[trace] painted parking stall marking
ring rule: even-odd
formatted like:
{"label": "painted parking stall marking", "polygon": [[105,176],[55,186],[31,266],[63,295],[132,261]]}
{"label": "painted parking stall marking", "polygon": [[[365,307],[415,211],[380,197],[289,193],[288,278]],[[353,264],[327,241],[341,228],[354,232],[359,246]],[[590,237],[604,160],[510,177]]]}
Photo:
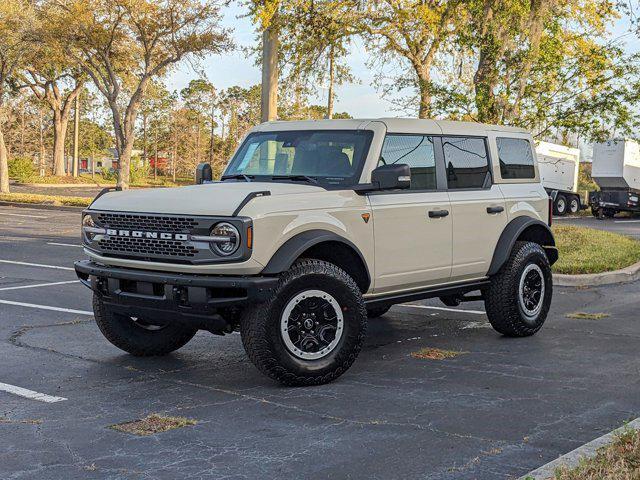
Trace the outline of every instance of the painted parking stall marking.
{"label": "painted parking stall marking", "polygon": [[56,246],[73,247],[79,248],[83,248],[83,246],[79,244],[60,243],[58,242],[47,242],[48,245]]}
{"label": "painted parking stall marking", "polygon": [[19,396],[30,399],[47,403],[54,403],[68,400],[67,398],[49,395],[24,388],[0,382],[0,391],[7,392]]}
{"label": "painted parking stall marking", "polygon": [[0,291],[6,291],[32,288],[52,286],[70,284],[79,283],[79,280],[73,280],[71,281],[64,281],[47,283],[43,283],[31,285],[27,285],[7,287],[0,288]]}
{"label": "painted parking stall marking", "polygon": [[450,308],[444,307],[424,305],[406,304],[399,304],[398,306],[413,308],[427,309],[434,310],[453,312],[466,313],[483,315],[487,313],[479,310],[470,310]]}
{"label": "painted parking stall marking", "polygon": [[80,315],[93,316],[94,314],[93,312],[89,311],[80,310],[64,308],[45,305],[35,304],[5,300],[0,300],[0,304],[3,304],[15,306],[38,309],[54,311],[76,314]]}
{"label": "painted parking stall marking", "polygon": [[74,271],[75,269],[71,267],[57,266],[54,265],[38,264],[26,262],[3,260],[0,259],[0,263],[11,264],[25,266],[43,268],[58,269],[63,270]]}

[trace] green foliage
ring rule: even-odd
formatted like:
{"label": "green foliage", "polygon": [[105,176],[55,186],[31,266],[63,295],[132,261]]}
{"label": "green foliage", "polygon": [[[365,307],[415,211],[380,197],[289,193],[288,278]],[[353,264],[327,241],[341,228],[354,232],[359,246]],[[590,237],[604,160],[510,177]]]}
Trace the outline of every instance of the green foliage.
{"label": "green foliage", "polygon": [[20,182],[25,182],[27,181],[36,174],[36,170],[32,160],[30,158],[22,157],[16,157],[8,161],[9,177],[14,179]]}
{"label": "green foliage", "polygon": [[130,164],[130,181],[132,184],[143,183],[144,179],[145,181],[149,175],[150,170],[148,165],[143,165],[139,158],[133,157]]}
{"label": "green foliage", "polygon": [[110,168],[106,167],[102,167],[100,174],[103,178],[104,180],[109,182],[114,181],[116,180],[117,176],[116,172]]}

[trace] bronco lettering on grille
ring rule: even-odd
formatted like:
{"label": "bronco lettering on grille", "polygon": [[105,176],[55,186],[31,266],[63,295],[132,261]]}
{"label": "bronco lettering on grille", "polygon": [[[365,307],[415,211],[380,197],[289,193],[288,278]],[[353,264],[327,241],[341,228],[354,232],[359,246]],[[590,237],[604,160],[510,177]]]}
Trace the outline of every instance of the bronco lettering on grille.
{"label": "bronco lettering on grille", "polygon": [[136,238],[157,239],[159,238],[163,240],[171,240],[188,241],[188,234],[176,234],[160,232],[155,232],[137,231],[117,229],[107,229],[106,233],[109,236],[132,237]]}

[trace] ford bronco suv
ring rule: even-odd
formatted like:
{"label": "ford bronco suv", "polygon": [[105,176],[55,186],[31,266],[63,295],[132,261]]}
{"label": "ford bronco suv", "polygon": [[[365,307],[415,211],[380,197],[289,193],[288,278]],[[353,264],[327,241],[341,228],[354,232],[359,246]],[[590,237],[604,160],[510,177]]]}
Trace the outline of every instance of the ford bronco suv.
{"label": "ford bronco suv", "polygon": [[309,385],[332,381],[351,367],[363,344],[368,318],[384,315],[392,305],[438,296],[449,307],[470,300],[484,300],[488,320],[496,331],[507,336],[521,337],[535,334],[545,322],[552,296],[551,265],[557,260],[548,195],[541,185],[531,136],[521,129],[456,122],[408,119],[334,120],[264,123],[251,130],[230,161],[220,180],[213,182],[209,165],[198,166],[196,185],[179,188],[108,192],[98,196],[82,216],[82,239],[88,259],[74,264],[80,280],[93,290],[95,319],[104,336],[118,348],[137,356],[163,355],[184,346],[199,329],[222,335],[238,329],[250,360],[265,374],[286,385]]}

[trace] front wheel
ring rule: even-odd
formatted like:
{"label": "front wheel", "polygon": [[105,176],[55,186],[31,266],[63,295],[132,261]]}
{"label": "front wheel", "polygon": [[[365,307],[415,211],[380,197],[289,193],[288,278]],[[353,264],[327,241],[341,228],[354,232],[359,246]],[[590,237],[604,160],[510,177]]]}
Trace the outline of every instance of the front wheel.
{"label": "front wheel", "polygon": [[162,356],[180,348],[190,341],[198,330],[176,323],[169,323],[165,325],[157,325],[139,317],[132,317],[111,311],[103,302],[98,295],[94,294],[93,299],[93,305],[95,320],[101,332],[111,344],[135,356]]}
{"label": "front wheel", "polygon": [[362,295],[355,281],[345,272],[334,264],[314,259],[304,259],[296,262],[280,279],[274,295],[265,302],[245,309],[242,315],[240,326],[243,344],[250,359],[260,371],[280,383],[291,386],[314,385],[330,382],[342,375],[353,363],[361,350],[367,326],[367,312]]}
{"label": "front wheel", "polygon": [[508,260],[498,273],[492,278],[490,286],[484,293],[486,310],[489,321],[495,330],[504,335],[514,337],[521,337],[533,335],[541,328],[545,321],[549,310],[552,297],[552,274],[548,259],[543,248],[538,244],[530,242],[516,242]]}

